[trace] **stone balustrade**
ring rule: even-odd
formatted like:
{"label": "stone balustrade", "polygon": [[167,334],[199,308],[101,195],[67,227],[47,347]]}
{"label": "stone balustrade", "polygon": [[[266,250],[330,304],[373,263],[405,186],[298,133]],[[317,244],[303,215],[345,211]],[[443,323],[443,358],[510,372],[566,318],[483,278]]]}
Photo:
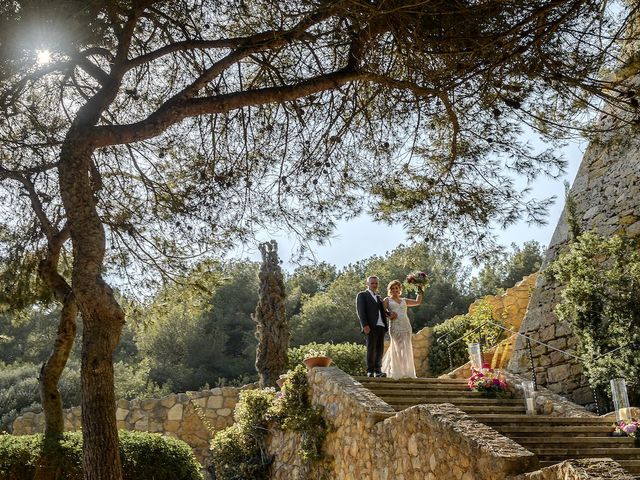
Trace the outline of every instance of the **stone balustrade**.
{"label": "stone balustrade", "polygon": [[[332,427],[325,443],[327,462],[316,467],[318,475],[344,480],[440,479],[487,480],[501,478],[535,469],[538,463],[535,455],[487,426],[478,422],[451,404],[418,405],[397,413],[387,404],[338,368],[314,368],[309,374],[312,402],[324,407],[324,416]],[[268,451],[275,456],[272,466],[272,479],[301,480],[308,472],[295,454],[299,439],[296,435],[276,430],[268,438]]]}

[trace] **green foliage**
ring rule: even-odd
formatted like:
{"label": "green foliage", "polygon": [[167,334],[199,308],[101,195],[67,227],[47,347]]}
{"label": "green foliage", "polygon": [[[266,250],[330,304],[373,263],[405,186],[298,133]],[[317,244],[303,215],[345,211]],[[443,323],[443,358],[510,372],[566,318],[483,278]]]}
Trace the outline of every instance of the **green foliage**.
{"label": "green foliage", "polygon": [[[180,440],[152,433],[119,431],[120,454],[123,464],[124,480],[202,480],[201,468],[189,446]],[[21,480],[33,477],[38,459],[47,450],[51,453],[65,480],[82,480],[82,436],[80,432],[66,432],[60,442],[51,442],[44,446],[42,435],[30,435],[22,436],[0,435],[0,480]]]}
{"label": "green foliage", "polygon": [[[0,363],[0,431],[10,431],[12,424],[16,417],[30,411],[41,412],[40,393],[38,381],[40,366],[30,363],[22,363],[4,364]],[[169,393],[169,388],[165,386],[161,388],[148,380],[149,369],[148,360],[128,363],[121,361],[114,363],[115,377],[115,389],[117,398],[157,398]],[[58,385],[63,401],[63,407],[68,408],[80,404],[80,365],[76,360],[67,364]]]}
{"label": "green foliage", "polygon": [[[10,431],[12,423],[18,416],[30,411],[41,412],[39,383],[37,379],[40,367],[30,363],[17,363],[6,365],[0,363],[0,431]],[[64,406],[68,407],[79,404],[80,400],[79,375],[79,366],[76,364],[65,370],[59,384]]]}
{"label": "green foliage", "polygon": [[289,363],[288,369],[296,369],[302,362],[306,353],[312,350],[323,350],[327,352],[327,356],[331,357],[333,364],[345,372],[351,375],[356,376],[364,375],[366,372],[365,364],[366,348],[364,344],[348,343],[340,343],[336,344],[326,343],[317,343],[313,342],[305,345],[289,349],[288,353]]}
{"label": "green foliage", "polygon": [[149,360],[151,381],[159,385],[167,384],[175,391],[197,390],[206,384],[213,385],[219,383],[221,378],[231,379],[255,373],[255,325],[251,318],[258,298],[257,263],[239,261],[225,264],[211,265],[217,274],[207,283],[205,288],[189,285],[172,285],[159,292],[152,304],[135,319],[140,327],[135,337],[143,356]]}
{"label": "green foliage", "polygon": [[259,376],[260,387],[276,386],[276,382],[280,374],[285,373],[287,362],[287,352],[290,336],[286,315],[285,296],[286,298],[284,279],[277,251],[277,244],[275,240],[259,244],[262,257],[262,262],[259,273],[259,297],[253,318],[256,325],[255,334],[257,341],[255,366]]}
{"label": "green foliage", "polygon": [[320,292],[325,292],[328,288],[337,278],[337,271],[336,267],[325,262],[322,262],[315,265],[306,265],[298,267],[286,280],[286,287],[287,291],[286,300],[286,304],[287,314],[289,318],[299,314],[303,304],[311,297]]}
{"label": "green foliage", "polygon": [[524,277],[540,270],[544,258],[542,245],[535,241],[527,241],[520,247],[512,243],[510,252],[503,251],[496,254],[490,259],[486,261],[477,276],[472,279],[470,287],[474,297],[481,297],[487,295],[494,295],[500,293],[506,289],[512,287]]}
{"label": "green foliage", "polygon": [[271,459],[267,456],[264,444],[270,418],[269,414],[275,397],[275,391],[270,389],[241,390],[239,400],[234,412],[235,424],[217,433],[211,443],[216,478],[221,480],[262,479],[267,479]]}
{"label": "green foliage", "polygon": [[322,408],[311,406],[306,367],[299,365],[287,374],[287,379],[280,394],[276,395],[272,388],[242,391],[234,412],[235,424],[215,434],[211,445],[216,477],[222,480],[259,479],[267,479],[272,458],[267,455],[264,443],[268,428],[280,428],[300,434],[301,444],[298,453],[305,462],[309,465],[322,459],[322,446],[326,436],[327,426],[322,416]]}
{"label": "green foliage", "polygon": [[450,369],[449,355],[446,345],[463,336],[461,341],[451,346],[451,355],[454,368],[468,362],[467,343],[480,342],[484,348],[495,345],[504,335],[502,329],[489,324],[481,326],[485,321],[490,320],[498,324],[504,325],[501,319],[494,319],[491,306],[486,302],[481,301],[474,309],[473,313],[454,317],[434,327],[433,332],[433,342],[429,354],[429,363],[432,375],[438,375]]}
{"label": "green foliage", "polygon": [[306,369],[303,365],[299,365],[289,372],[282,389],[282,395],[276,399],[271,413],[281,420],[281,425],[284,430],[296,432],[301,435],[301,444],[298,453],[305,462],[314,462],[322,459],[322,448],[327,432],[327,426],[322,414],[322,407],[311,405],[309,397],[309,388]]}
{"label": "green foliage", "polygon": [[426,289],[423,305],[409,310],[409,315],[416,330],[428,325],[432,325],[465,311],[473,299],[466,293],[466,279],[468,273],[457,254],[451,250],[435,245],[427,245],[423,243],[410,246],[400,246],[384,257],[373,257],[348,266],[331,282],[324,288],[304,299],[299,312],[290,319],[293,346],[313,342],[354,342],[359,343],[363,341],[355,308],[355,295],[365,288],[365,280],[368,275],[374,274],[380,277],[381,283],[380,294],[386,297],[386,285],[393,279],[404,280],[407,274],[416,270],[425,270],[431,278],[431,285]]}
{"label": "green foliage", "polygon": [[[583,359],[584,374],[594,387],[606,387],[611,378],[624,377],[630,384],[635,384],[640,373],[640,358],[635,351],[640,343],[640,253],[638,249],[638,241],[618,235],[606,238],[589,231],[578,236],[567,251],[561,253],[545,272],[548,277],[563,285],[560,302],[555,310],[559,320],[569,323],[578,340],[577,352]],[[627,347],[618,350],[612,355],[597,357],[621,346]]]}

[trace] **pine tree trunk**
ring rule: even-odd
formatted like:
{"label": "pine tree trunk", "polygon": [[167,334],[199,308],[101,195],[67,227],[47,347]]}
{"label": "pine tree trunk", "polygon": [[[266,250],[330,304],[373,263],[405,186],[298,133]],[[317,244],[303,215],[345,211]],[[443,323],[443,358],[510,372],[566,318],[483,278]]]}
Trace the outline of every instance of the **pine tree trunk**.
{"label": "pine tree trunk", "polygon": [[47,361],[41,368],[39,379],[41,402],[45,419],[44,448],[40,459],[37,465],[34,480],[56,480],[62,478],[58,466],[57,452],[54,444],[60,440],[64,431],[64,424],[61,395],[58,386],[59,380],[67,362],[69,354],[74,342],[76,331],[76,319],[77,309],[74,301],[71,299],[63,306],[53,351]]}
{"label": "pine tree trunk", "polygon": [[118,343],[124,322],[124,314],[114,297],[113,291],[101,277],[105,252],[105,232],[95,204],[90,173],[90,165],[93,148],[82,140],[82,132],[71,129],[62,148],[59,169],[61,195],[67,215],[74,255],[72,287],[83,322],[81,378],[84,480],[122,480],[122,470],[118,447],[118,437],[115,413],[114,381],[112,355]]}
{"label": "pine tree trunk", "polygon": [[56,444],[61,438],[64,431],[63,404],[58,386],[60,378],[66,365],[75,340],[76,330],[77,306],[71,288],[66,281],[58,272],[59,255],[63,244],[67,238],[67,232],[49,233],[49,249],[47,255],[39,265],[39,275],[53,293],[55,297],[62,305],[57,334],[51,354],[41,368],[39,379],[41,402],[45,419],[44,443],[45,447],[37,465],[34,480],[55,480],[62,479],[60,469],[56,466],[59,462],[57,458]]}
{"label": "pine tree trunk", "polygon": [[58,325],[57,334],[51,354],[41,369],[39,378],[41,402],[45,418],[45,438],[53,440],[60,438],[64,430],[62,407],[62,400],[58,387],[59,380],[65,367],[75,339],[76,329],[77,306],[70,287],[64,279],[57,271],[59,247],[56,252],[50,253],[41,263],[39,270],[40,276],[54,293],[55,298],[63,304]]}
{"label": "pine tree trunk", "polygon": [[254,317],[256,324],[256,337],[258,341],[256,356],[256,368],[259,374],[261,387],[275,387],[280,374],[285,372],[288,361],[287,352],[290,336],[285,313],[285,286],[277,252],[277,245],[275,241],[259,245],[263,260],[259,275],[260,283],[259,298]]}

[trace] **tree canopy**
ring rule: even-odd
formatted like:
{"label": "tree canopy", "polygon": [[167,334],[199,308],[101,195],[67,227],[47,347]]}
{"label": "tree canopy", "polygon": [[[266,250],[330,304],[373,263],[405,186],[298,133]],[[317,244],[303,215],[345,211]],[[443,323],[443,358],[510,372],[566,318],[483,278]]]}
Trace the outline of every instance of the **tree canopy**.
{"label": "tree canopy", "polygon": [[428,237],[448,235],[456,242],[480,251],[492,240],[486,229],[493,222],[504,226],[523,216],[539,221],[546,205],[515,188],[510,170],[532,178],[540,174],[557,175],[564,163],[549,151],[536,152],[520,137],[522,121],[538,127],[544,134],[557,135],[581,120],[583,108],[606,102],[634,116],[638,102],[624,80],[606,74],[621,65],[634,71],[634,59],[622,56],[622,42],[630,43],[636,3],[615,8],[596,0],[424,1],[379,0],[249,1],[59,1],[4,1],[0,7],[0,162],[2,186],[2,252],[28,270],[50,245],[71,244],[70,288],[83,321],[82,402],[86,478],[121,479],[115,424],[112,357],[122,330],[125,315],[104,275],[110,266],[126,278],[167,278],[190,267],[198,255],[212,254],[250,237],[258,226],[283,226],[307,239],[325,239],[337,219],[369,208],[380,220],[405,223],[414,234]]}

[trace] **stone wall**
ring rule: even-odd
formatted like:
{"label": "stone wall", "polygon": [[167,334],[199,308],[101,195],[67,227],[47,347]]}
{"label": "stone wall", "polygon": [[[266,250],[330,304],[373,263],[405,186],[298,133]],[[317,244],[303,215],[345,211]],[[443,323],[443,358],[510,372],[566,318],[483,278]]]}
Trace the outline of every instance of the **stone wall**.
{"label": "stone wall", "polygon": [[[200,391],[169,395],[160,399],[146,399],[118,400],[116,414],[118,429],[157,432],[183,440],[193,448],[197,458],[204,466],[208,465],[210,458],[209,444],[213,433],[233,424],[233,411],[238,400],[240,388],[223,387]],[[27,413],[13,422],[13,434],[18,435],[44,432],[44,414]],[[81,411],[78,406],[64,411],[65,430],[70,431],[81,429]]]}
{"label": "stone wall", "polygon": [[[492,480],[535,469],[538,463],[535,455],[483,424],[479,423],[451,404],[429,405],[418,405],[397,413],[390,406],[336,367],[314,368],[309,374],[312,402],[324,406],[324,415],[332,427],[325,444],[326,454],[330,461],[319,467],[322,471],[316,472],[316,479],[323,473],[328,478],[345,480],[438,479]],[[269,436],[268,451],[276,456],[272,468],[272,479],[300,480],[306,472],[295,453],[299,438],[289,433],[275,432]]]}
{"label": "stone wall", "polygon": [[433,329],[430,327],[425,327],[412,336],[412,342],[414,361],[417,377],[427,377],[431,375],[429,364],[429,360],[428,358],[433,339]]}
{"label": "stone wall", "polygon": [[524,277],[512,287],[505,290],[503,294],[493,296],[489,295],[475,301],[469,306],[469,313],[473,313],[478,306],[482,303],[487,303],[491,306],[494,318],[500,319],[510,328],[516,331],[520,328],[526,313],[529,301],[533,290],[535,286],[538,273],[534,273]]}
{"label": "stone wall", "polygon": [[[640,137],[636,134],[623,134],[602,136],[592,141],[584,155],[581,165],[571,188],[570,193],[576,204],[576,217],[582,231],[594,230],[605,237],[619,232],[634,235],[640,234]],[[537,280],[527,313],[521,327],[520,331],[561,350],[574,350],[576,341],[568,325],[560,323],[554,313],[554,308],[560,300],[560,286],[552,284],[541,275]],[[539,345],[532,348],[539,382],[555,392],[570,396],[577,403],[585,404],[593,402],[592,393],[583,376],[580,365],[569,357]],[[569,230],[566,211],[562,215],[549,245],[542,269],[546,268],[569,242]],[[516,343],[516,348],[509,365],[509,370],[519,373],[527,371],[529,361],[525,342],[521,337]]]}
{"label": "stone wall", "polygon": [[533,472],[511,477],[507,480],[606,480],[633,480],[635,477],[626,472],[618,463],[608,459],[573,459]]}

